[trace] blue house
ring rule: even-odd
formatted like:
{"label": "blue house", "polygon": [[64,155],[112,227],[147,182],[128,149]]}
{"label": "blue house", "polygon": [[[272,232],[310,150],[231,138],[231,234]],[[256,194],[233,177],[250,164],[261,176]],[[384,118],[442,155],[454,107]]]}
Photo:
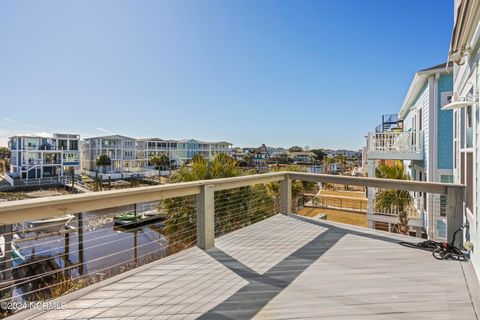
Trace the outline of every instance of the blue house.
{"label": "blue house", "polygon": [[[442,111],[441,108],[450,102],[453,92],[453,83],[452,64],[443,63],[429,68],[418,71],[415,75],[405,98],[398,117],[403,120],[404,132],[413,132],[412,138],[416,144],[420,144],[423,155],[420,160],[405,160],[404,164],[413,180],[432,182],[453,182],[453,128],[452,111]],[[445,196],[425,194],[414,194],[415,206],[421,213],[424,220],[424,226],[428,235],[434,238],[446,238],[446,201]]]}

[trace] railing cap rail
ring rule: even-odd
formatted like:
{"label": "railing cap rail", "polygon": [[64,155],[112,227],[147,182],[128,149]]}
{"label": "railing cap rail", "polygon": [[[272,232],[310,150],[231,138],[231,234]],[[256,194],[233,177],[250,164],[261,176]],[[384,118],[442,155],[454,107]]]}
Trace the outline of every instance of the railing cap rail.
{"label": "railing cap rail", "polygon": [[0,203],[0,224],[9,224],[27,220],[36,219],[71,213],[96,210],[158,200],[166,198],[194,195],[200,193],[200,187],[206,185],[214,185],[215,191],[235,188],[260,183],[265,183],[284,180],[287,176],[290,179],[317,182],[356,185],[371,187],[397,189],[410,191],[429,192],[443,194],[447,194],[449,188],[463,189],[464,185],[439,183],[397,180],[318,174],[293,172],[284,171],[246,176],[170,184],[158,186],[153,186],[79,194],[30,199]]}
{"label": "railing cap rail", "polygon": [[299,172],[289,172],[290,178],[297,180],[301,180],[317,182],[334,183],[350,185],[354,185],[387,189],[396,189],[410,191],[427,192],[443,194],[446,194],[448,188],[460,189],[464,189],[465,185],[449,183],[429,182],[410,180],[401,180],[377,178],[365,177],[356,177],[336,175],[303,173]]}

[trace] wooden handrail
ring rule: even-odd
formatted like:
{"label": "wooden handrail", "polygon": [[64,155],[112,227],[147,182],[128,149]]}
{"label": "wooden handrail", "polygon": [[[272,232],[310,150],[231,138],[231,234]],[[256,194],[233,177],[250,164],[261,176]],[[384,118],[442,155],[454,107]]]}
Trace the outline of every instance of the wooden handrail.
{"label": "wooden handrail", "polygon": [[[256,184],[278,181],[296,180],[354,185],[370,187],[395,189],[443,194],[447,194],[449,189],[459,189],[463,192],[464,185],[440,183],[395,180],[318,174],[291,172],[274,172],[247,176],[199,181],[153,186],[96,192],[85,194],[65,195],[0,203],[0,224],[11,224],[24,221],[80,212],[97,210],[137,203],[159,200],[168,198],[200,194],[202,186],[213,185],[214,190],[218,191]],[[285,203],[285,211],[289,207]]]}
{"label": "wooden handrail", "polygon": [[87,211],[98,210],[144,202],[153,201],[169,198],[199,194],[202,186],[207,185],[214,185],[214,190],[217,191],[251,185],[261,183],[266,183],[283,180],[286,175],[282,172],[237,177],[170,184],[159,186],[153,186],[104,191],[81,194],[68,195],[13,201],[9,201],[0,203],[0,224],[11,224],[24,221]]}
{"label": "wooden handrail", "polygon": [[297,180],[315,182],[329,183],[349,185],[354,185],[377,188],[402,190],[409,191],[423,192],[440,194],[444,195],[448,193],[448,188],[463,189],[464,185],[457,184],[443,183],[425,182],[410,180],[399,180],[375,178],[355,177],[335,175],[317,174],[289,172],[290,178],[293,180]]}

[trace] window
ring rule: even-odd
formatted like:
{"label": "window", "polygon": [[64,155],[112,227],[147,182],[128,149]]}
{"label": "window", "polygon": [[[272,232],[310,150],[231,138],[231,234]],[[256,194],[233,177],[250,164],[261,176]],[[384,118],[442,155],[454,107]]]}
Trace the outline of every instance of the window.
{"label": "window", "polygon": [[472,148],[473,146],[473,113],[472,106],[468,106],[466,109],[466,117],[465,121],[466,125],[466,135],[465,139],[466,139],[465,147],[468,148]]}
{"label": "window", "polygon": [[471,152],[467,152],[466,154],[466,204],[467,208],[473,213],[473,153]]}
{"label": "window", "polygon": [[[441,195],[440,198],[440,216],[442,217],[446,217],[447,205],[447,196],[445,195]],[[451,175],[441,175],[440,178],[440,182],[445,183],[453,183],[453,176]]]}
{"label": "window", "polygon": [[422,111],[424,110],[420,109],[418,111],[418,131],[421,131],[422,129],[422,120],[423,122],[422,115]]}

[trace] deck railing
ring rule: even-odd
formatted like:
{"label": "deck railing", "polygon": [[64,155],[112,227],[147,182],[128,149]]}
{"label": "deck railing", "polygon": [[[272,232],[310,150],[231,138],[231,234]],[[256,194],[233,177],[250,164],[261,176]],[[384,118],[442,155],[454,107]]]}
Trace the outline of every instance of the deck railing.
{"label": "deck railing", "polygon": [[[114,269],[120,272],[194,245],[202,249],[215,247],[215,238],[276,214],[291,214],[296,195],[293,186],[296,181],[320,183],[328,183],[439,194],[447,197],[448,238],[463,223],[462,204],[464,193],[464,186],[451,184],[393,180],[291,172],[278,172],[230,178],[199,181],[42,198],[0,203],[0,234],[4,237],[3,260],[0,275],[0,302],[15,299],[37,299],[47,292],[47,298],[56,292],[69,292],[79,287],[87,285],[103,277]],[[145,219],[125,230],[114,227],[115,217],[119,212],[140,215]],[[57,225],[63,228],[46,231],[41,219],[50,217],[71,218],[70,228],[64,228],[65,220],[60,220]],[[33,268],[36,264],[47,262],[51,269]],[[148,212],[141,213],[144,204],[148,204]],[[92,221],[101,221],[101,227],[96,226]],[[37,242],[41,244],[40,249],[36,247]],[[20,262],[19,254],[24,256]],[[121,256],[123,260],[115,259]]]}
{"label": "deck railing", "polygon": [[[13,224],[28,220],[45,218],[62,215],[88,211],[92,211],[133,204],[159,200],[171,197],[192,196],[204,197],[207,187],[217,191],[273,182],[280,182],[281,198],[283,205],[282,213],[288,214],[292,199],[291,184],[293,180],[363,186],[367,187],[384,189],[386,188],[417,192],[423,192],[447,196],[447,218],[452,221],[449,225],[460,225],[462,218],[462,206],[464,186],[453,184],[395,180],[306,173],[290,172],[279,172],[211,180],[207,180],[155,186],[97,192],[88,194],[79,194],[17,201],[0,204],[0,225]],[[197,206],[201,215],[213,214],[206,204]],[[210,202],[214,200],[211,194],[205,201]],[[205,230],[200,230],[202,234]]]}
{"label": "deck railing", "polygon": [[374,206],[374,214],[379,214],[393,216],[397,216],[399,215],[401,210],[403,210],[407,215],[409,219],[421,219],[421,215],[420,210],[416,208],[414,204],[417,203],[421,202],[421,198],[409,198],[407,205],[403,208],[401,209],[397,206],[393,206],[386,208],[379,208],[375,197],[373,202]]}
{"label": "deck railing", "polygon": [[368,151],[373,152],[416,153],[421,153],[423,150],[423,131],[416,131],[412,132],[385,132],[369,133],[368,138]]}

